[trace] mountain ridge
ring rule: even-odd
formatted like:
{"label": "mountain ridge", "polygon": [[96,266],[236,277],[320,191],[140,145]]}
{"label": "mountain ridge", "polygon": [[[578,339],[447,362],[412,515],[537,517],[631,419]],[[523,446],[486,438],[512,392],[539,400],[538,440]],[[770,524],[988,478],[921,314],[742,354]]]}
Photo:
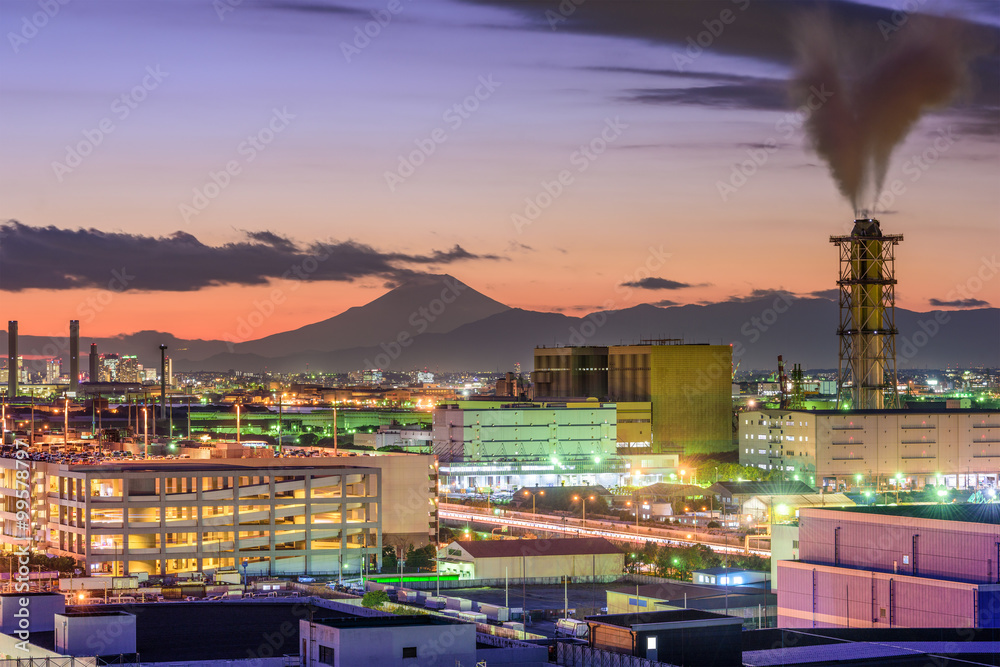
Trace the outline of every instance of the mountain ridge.
{"label": "mountain ridge", "polygon": [[[691,343],[733,344],[734,359],[744,368],[771,368],[780,353],[790,363],[801,363],[804,368],[836,368],[838,303],[824,297],[798,297],[781,292],[723,302],[662,307],[646,303],[576,316],[508,307],[447,274],[423,275],[398,285],[365,305],[352,307],[337,315],[291,330],[243,341],[181,339],[169,333],[146,330],[112,337],[81,338],[81,369],[86,369],[89,342],[97,342],[100,353],[137,354],[144,365],[157,365],[160,343],[166,344],[177,370],[229,370],[289,372],[313,371],[342,372],[368,366],[399,371],[425,367],[440,371],[509,369],[517,362],[530,369],[535,346],[628,344],[644,339],[675,338]],[[896,308],[898,368],[965,366],[1000,366],[1000,308],[918,312]],[[68,354],[66,338],[20,335],[20,352],[24,355],[59,356]],[[6,353],[7,335],[0,332],[0,350]]]}

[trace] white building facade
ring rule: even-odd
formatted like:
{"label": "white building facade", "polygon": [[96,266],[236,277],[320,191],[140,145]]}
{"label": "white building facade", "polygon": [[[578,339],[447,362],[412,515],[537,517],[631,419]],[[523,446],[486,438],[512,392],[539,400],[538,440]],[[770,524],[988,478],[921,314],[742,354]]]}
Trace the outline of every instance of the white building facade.
{"label": "white building facade", "polygon": [[980,410],[950,409],[937,412],[921,412],[914,410],[856,411],[823,410],[816,411],[769,410],[744,412],[739,417],[739,463],[767,470],[780,470],[811,485],[828,488],[904,486],[910,488],[921,488],[927,485],[969,488],[985,485],[996,486],[1000,469],[1000,413]]}

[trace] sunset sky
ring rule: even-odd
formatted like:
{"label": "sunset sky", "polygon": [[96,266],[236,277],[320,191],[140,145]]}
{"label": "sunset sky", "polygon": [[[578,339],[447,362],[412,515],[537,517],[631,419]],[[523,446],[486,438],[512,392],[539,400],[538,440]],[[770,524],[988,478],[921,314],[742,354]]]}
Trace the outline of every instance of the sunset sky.
{"label": "sunset sky", "polygon": [[[4,0],[0,54],[0,222],[0,320],[19,319],[21,334],[63,333],[67,319],[80,318],[85,337],[154,329],[189,338],[221,338],[277,288],[286,297],[258,332],[261,336],[311,323],[372,300],[412,272],[449,273],[507,306],[581,314],[612,299],[616,308],[659,302],[713,302],[778,288],[805,295],[835,287],[837,254],[827,237],[849,232],[854,215],[810,145],[785,91],[794,68],[791,36],[794,14],[812,3],[756,0],[618,2],[586,0],[572,14],[573,1],[471,2],[456,0],[73,0],[41,22],[36,1]],[[977,55],[970,65],[968,86],[949,108],[926,115],[895,153],[887,180],[902,186],[887,210],[876,213],[885,231],[906,235],[897,253],[897,306],[924,311],[936,307],[1000,305],[996,254],[1000,241],[1000,5],[993,0],[920,3],[929,13],[960,18]],[[896,1],[829,4],[831,13],[877,44]],[[738,187],[720,192],[736,165],[763,153],[767,159]],[[688,46],[724,12],[732,19],[700,54]],[[626,296],[616,286],[649,277],[664,279]],[[921,168],[912,159],[932,149],[933,162]],[[973,289],[982,266],[992,267],[992,276]]]}

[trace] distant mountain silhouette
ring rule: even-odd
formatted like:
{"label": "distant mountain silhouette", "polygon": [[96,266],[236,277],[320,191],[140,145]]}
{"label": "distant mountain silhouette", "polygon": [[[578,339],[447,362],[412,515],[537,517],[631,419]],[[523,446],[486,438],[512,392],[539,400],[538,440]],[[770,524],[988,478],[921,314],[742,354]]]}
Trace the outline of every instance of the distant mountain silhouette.
{"label": "distant mountain silhouette", "polygon": [[[519,361],[524,371],[531,371],[535,346],[620,344],[653,338],[677,338],[692,343],[731,344],[742,369],[773,368],[780,353],[788,363],[800,363],[806,369],[837,367],[838,303],[824,298],[797,298],[782,294],[703,305],[688,305],[662,308],[646,304],[577,317],[507,307],[448,275],[418,276],[367,304],[295,330],[234,344],[223,341],[181,340],[169,334],[147,331],[106,339],[97,339],[100,351],[139,355],[142,363],[155,366],[160,342],[167,344],[177,370],[230,370],[290,372],[309,370],[340,372],[371,366],[395,371],[426,367],[436,371],[475,370],[509,370]],[[1000,308],[921,312],[896,309],[898,368],[1000,367]],[[65,341],[21,335],[21,354],[66,355]],[[81,369],[86,369],[90,338],[81,338]],[[6,351],[6,332],[0,335],[0,348]]]}
{"label": "distant mountain silhouette", "polygon": [[463,325],[506,311],[509,307],[478,292],[450,275],[421,275],[410,280],[363,306],[353,307],[334,317],[290,331],[236,344],[231,352],[271,357],[287,355],[291,350],[306,350],[324,352],[367,346],[377,342],[396,340],[403,333],[411,337],[429,333],[447,333]]}

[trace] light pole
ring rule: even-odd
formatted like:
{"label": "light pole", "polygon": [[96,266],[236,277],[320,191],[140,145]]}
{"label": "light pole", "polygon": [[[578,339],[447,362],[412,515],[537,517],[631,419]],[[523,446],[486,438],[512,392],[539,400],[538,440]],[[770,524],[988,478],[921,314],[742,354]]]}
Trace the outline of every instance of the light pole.
{"label": "light pole", "polygon": [[[532,514],[536,514],[535,499],[536,493],[533,493],[525,489],[524,494],[526,496],[531,496],[532,500]],[[537,492],[537,495],[542,495],[543,497],[545,493],[543,489]]]}
{"label": "light pole", "polygon": [[[586,502],[588,499],[588,497],[583,497],[574,495],[572,500],[582,500],[582,526],[585,527],[586,523]],[[595,496],[590,496],[589,499],[591,500],[595,500]]]}
{"label": "light pole", "polygon": [[68,426],[69,404],[69,400],[67,396],[64,403],[64,447],[68,445]]}
{"label": "light pole", "polygon": [[145,457],[148,458],[149,454],[148,445],[149,447],[148,434],[148,415],[147,408],[145,405],[142,409],[143,414],[144,430],[144,441]]}
{"label": "light pole", "polygon": [[237,444],[240,445],[241,443],[240,426],[241,406],[241,402],[236,402],[236,434]]}

